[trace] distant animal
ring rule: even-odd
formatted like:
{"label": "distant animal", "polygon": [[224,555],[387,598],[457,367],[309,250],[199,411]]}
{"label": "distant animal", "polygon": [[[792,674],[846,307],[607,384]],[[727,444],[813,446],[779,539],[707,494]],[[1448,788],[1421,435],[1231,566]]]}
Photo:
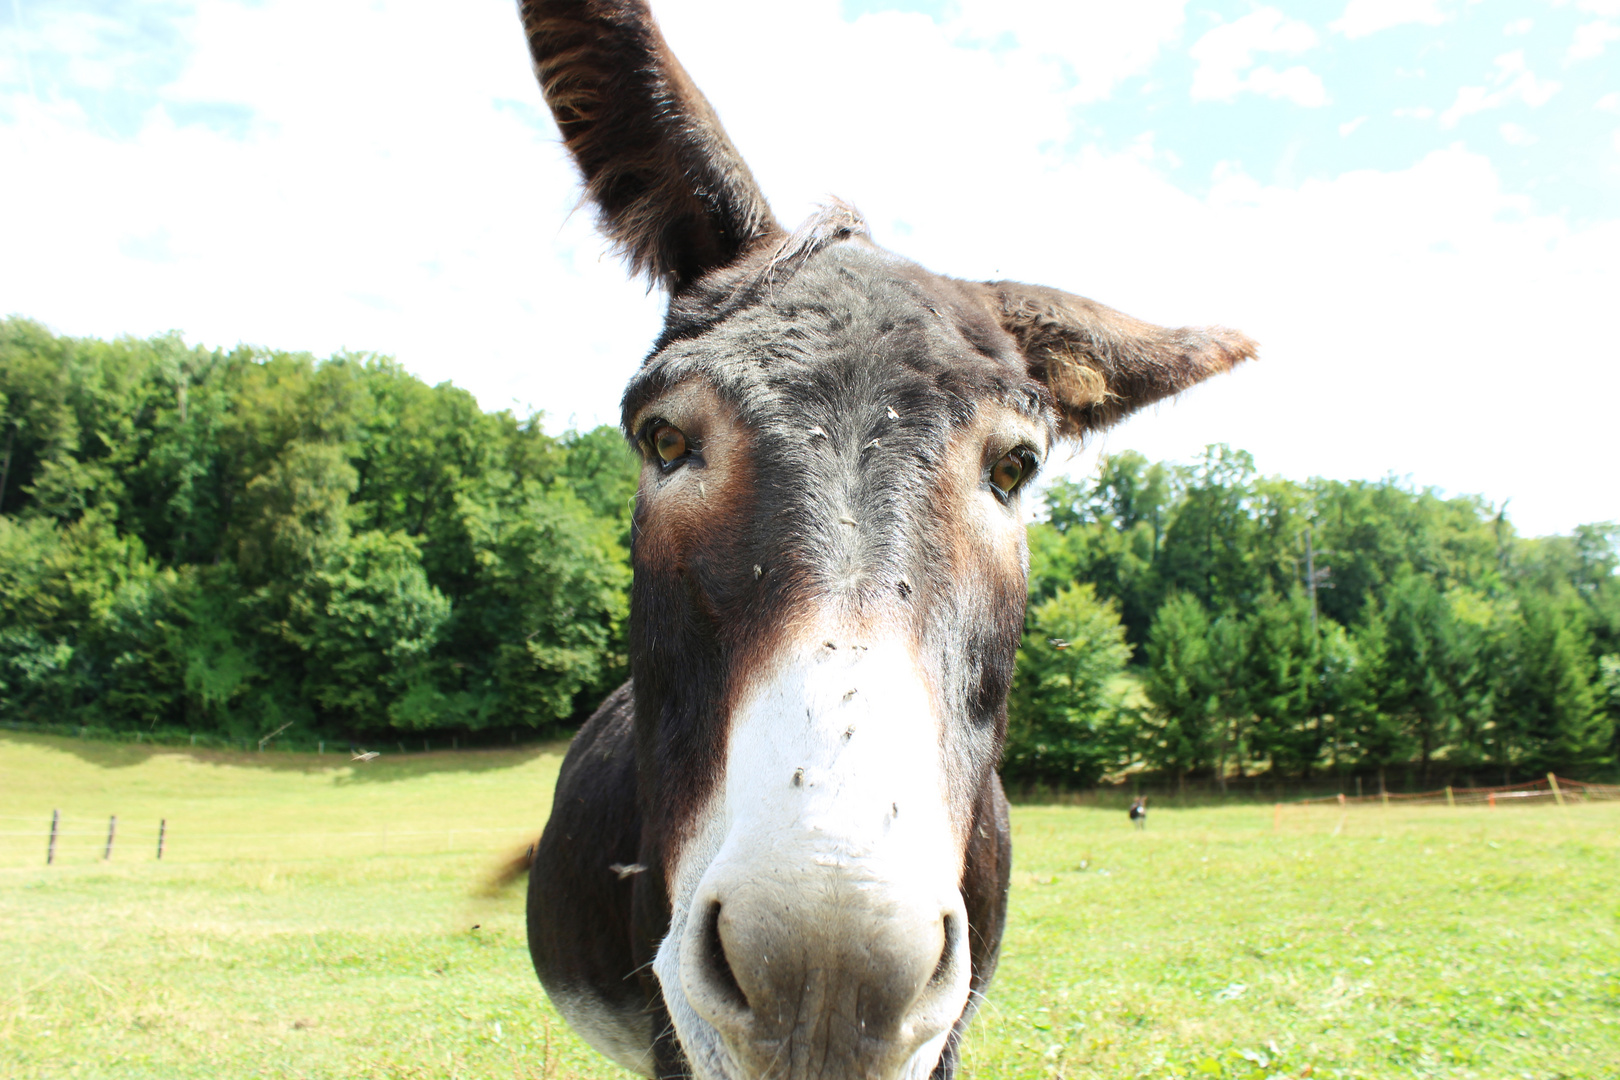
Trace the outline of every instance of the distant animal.
{"label": "distant animal", "polygon": [[526,915],[533,963],[554,1005],[583,1037],[617,1063],[651,1077],[708,1080],[918,1080],[955,1074],[961,1038],[995,971],[1006,913],[1011,854],[1007,804],[996,771],[1026,598],[1025,494],[1058,439],[1081,437],[1255,354],[1252,341],[1227,329],[1161,329],[1053,287],[944,278],[877,246],[856,210],[837,202],[791,232],[780,227],[739,154],[639,0],[524,0],[520,8],[540,85],[605,231],[631,265],[668,291],[665,327],[623,395],[623,432],[643,462],[633,521],[628,681],[587,721],[567,754],[531,871]]}
{"label": "distant animal", "polygon": [[1147,797],[1139,797],[1133,801],[1129,811],[1129,818],[1138,829],[1144,829],[1147,816]]}

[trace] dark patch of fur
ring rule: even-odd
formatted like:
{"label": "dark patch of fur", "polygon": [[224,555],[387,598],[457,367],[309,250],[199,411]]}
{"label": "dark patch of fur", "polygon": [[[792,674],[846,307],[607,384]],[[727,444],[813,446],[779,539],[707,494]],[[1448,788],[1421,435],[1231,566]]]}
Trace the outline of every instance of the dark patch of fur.
{"label": "dark patch of fur", "polygon": [[535,852],[527,899],[528,943],[536,971],[551,994],[591,992],[619,1012],[640,1012],[646,1007],[644,989],[626,977],[638,963],[630,928],[634,892],[646,874],[623,879],[609,867],[637,863],[642,831],[638,804],[621,794],[634,791],[636,763],[631,737],[633,692],[628,682],[609,697],[574,738],[561,770],[550,817]]}

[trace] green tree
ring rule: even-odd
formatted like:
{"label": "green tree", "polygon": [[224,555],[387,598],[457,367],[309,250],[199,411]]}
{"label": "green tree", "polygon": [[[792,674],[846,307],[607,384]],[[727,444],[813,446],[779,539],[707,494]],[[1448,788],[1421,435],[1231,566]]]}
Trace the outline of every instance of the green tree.
{"label": "green tree", "polygon": [[1247,609],[1258,601],[1268,579],[1257,540],[1259,531],[1255,510],[1255,466],[1249,454],[1223,446],[1211,446],[1188,477],[1185,494],[1166,533],[1162,557],[1157,571],[1165,591],[1180,590],[1197,597],[1207,609],[1220,610],[1229,607]]}
{"label": "green tree", "polygon": [[[454,636],[460,676],[453,682],[459,693],[444,693],[432,706],[456,717],[460,726],[481,727],[497,722],[544,728],[588,711],[604,693],[626,676],[627,661],[622,644],[629,578],[628,554],[616,543],[616,523],[596,517],[567,489],[547,490],[532,482],[505,504],[493,506],[463,502],[462,510],[475,543],[480,569],[479,581],[455,612],[447,632]],[[398,720],[423,725],[424,702],[419,698]]]}
{"label": "green tree", "polygon": [[1001,772],[1009,782],[1085,786],[1128,763],[1130,756],[1130,716],[1121,679],[1130,653],[1116,609],[1111,602],[1099,600],[1091,584],[1072,584],[1028,611],[1009,708],[1008,731]]}
{"label": "green tree", "polygon": [[1391,686],[1390,658],[1391,644],[1388,622],[1380,610],[1370,607],[1349,634],[1357,662],[1353,679],[1346,685],[1342,707],[1345,715],[1340,730],[1346,755],[1358,766],[1376,768],[1381,788],[1387,785],[1387,768],[1409,761],[1415,745],[1408,728],[1389,707],[1392,700],[1399,704],[1399,691]]}
{"label": "green tree", "polygon": [[619,522],[624,530],[621,543],[628,550],[629,530],[641,468],[640,458],[630,450],[621,432],[615,427],[601,426],[588,432],[570,433],[562,438],[560,448],[563,455],[562,474],[566,484],[596,517]]}
{"label": "green tree", "polygon": [[390,714],[403,697],[429,681],[428,660],[450,611],[450,602],[428,584],[413,539],[401,533],[366,532],[339,536],[322,545],[317,558],[289,594],[280,633],[303,655],[302,696],[327,718],[349,729],[361,729]]}
{"label": "green tree", "polygon": [[1323,617],[1320,621],[1317,640],[1318,656],[1318,678],[1315,688],[1313,712],[1322,728],[1322,736],[1329,766],[1334,773],[1342,772],[1347,761],[1349,745],[1355,729],[1354,717],[1367,690],[1363,662],[1355,638],[1337,622]]}
{"label": "green tree", "polygon": [[[1145,645],[1148,661],[1142,686],[1153,707],[1146,716],[1141,737],[1144,761],[1183,780],[1189,772],[1206,768],[1221,757],[1220,722],[1222,683],[1211,655],[1211,623],[1201,603],[1190,594],[1176,593],[1158,608]],[[1216,770],[1224,779],[1224,767]]]}
{"label": "green tree", "polygon": [[1607,714],[1607,720],[1611,733],[1609,756],[1611,762],[1620,756],[1620,745],[1616,745],[1620,737],[1620,655],[1610,654],[1600,658],[1599,669],[1600,673],[1599,698]]}
{"label": "green tree", "polygon": [[1393,583],[1385,609],[1388,639],[1385,663],[1386,681],[1383,709],[1403,724],[1410,743],[1415,746],[1425,776],[1438,752],[1449,745],[1456,731],[1458,695],[1451,676],[1459,643],[1448,604],[1431,578],[1408,572]]}
{"label": "green tree", "polygon": [[1233,767],[1240,778],[1245,774],[1244,762],[1250,743],[1253,710],[1251,705],[1249,676],[1252,626],[1233,610],[1228,610],[1211,620],[1209,632],[1209,661],[1215,693],[1211,717],[1214,761],[1216,775],[1224,790],[1229,767]]}
{"label": "green tree", "polygon": [[1601,670],[1578,604],[1542,593],[1520,592],[1505,664],[1501,664],[1501,724],[1507,734],[1500,752],[1505,763],[1521,764],[1536,772],[1552,769],[1582,769],[1609,763],[1614,730],[1612,717],[1602,706],[1597,681]]}
{"label": "green tree", "polygon": [[1320,704],[1320,656],[1308,600],[1298,587],[1286,596],[1264,592],[1251,619],[1248,700],[1254,715],[1249,750],[1254,757],[1269,760],[1274,771],[1308,775],[1320,756],[1326,736],[1316,707]]}

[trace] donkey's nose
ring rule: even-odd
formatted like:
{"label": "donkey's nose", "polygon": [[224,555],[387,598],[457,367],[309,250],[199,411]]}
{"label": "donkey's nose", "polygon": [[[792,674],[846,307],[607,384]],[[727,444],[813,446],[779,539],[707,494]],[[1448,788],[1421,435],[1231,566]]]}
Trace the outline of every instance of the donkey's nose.
{"label": "donkey's nose", "polygon": [[965,1005],[968,962],[963,934],[966,923],[959,895],[942,902],[901,894],[874,881],[853,884],[836,875],[812,873],[752,876],[709,891],[689,922],[681,968],[682,986],[692,1007],[715,1028],[749,1077],[845,1076],[878,1079],[898,1076],[918,1050],[947,1031]]}

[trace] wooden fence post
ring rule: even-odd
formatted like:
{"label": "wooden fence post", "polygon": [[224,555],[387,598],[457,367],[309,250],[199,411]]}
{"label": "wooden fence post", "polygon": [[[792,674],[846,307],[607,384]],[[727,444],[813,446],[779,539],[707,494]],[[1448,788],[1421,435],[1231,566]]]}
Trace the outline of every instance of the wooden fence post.
{"label": "wooden fence post", "polygon": [[1548,772],[1547,777],[1549,782],[1557,804],[1561,807],[1565,805],[1564,799],[1556,776],[1553,772]]}
{"label": "wooden fence post", "polygon": [[110,815],[109,828],[104,854],[104,861],[109,861],[113,847],[116,829],[116,815]]}
{"label": "wooden fence post", "polygon": [[1455,808],[1452,785],[1447,784],[1445,790],[1448,806],[1450,808]]}
{"label": "wooden fence post", "polygon": [[49,841],[47,855],[47,865],[53,865],[58,832],[59,822],[59,810],[53,809]]}
{"label": "wooden fence post", "polygon": [[160,819],[160,831],[157,844],[157,860],[162,861],[166,835],[166,819]]}
{"label": "wooden fence post", "polygon": [[1490,809],[1496,809],[1496,799],[1495,792],[1491,791],[1488,795],[1488,805]]}

